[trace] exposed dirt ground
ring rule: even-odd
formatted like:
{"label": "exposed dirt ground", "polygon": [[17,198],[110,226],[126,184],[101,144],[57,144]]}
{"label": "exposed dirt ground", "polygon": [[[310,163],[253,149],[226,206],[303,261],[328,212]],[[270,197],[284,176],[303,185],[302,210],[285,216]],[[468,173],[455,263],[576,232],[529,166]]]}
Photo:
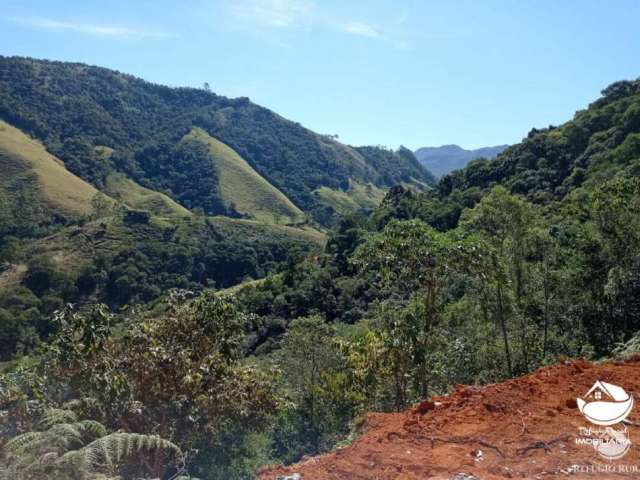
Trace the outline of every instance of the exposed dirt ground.
{"label": "exposed dirt ground", "polygon": [[626,428],[632,444],[625,456],[618,460],[608,460],[599,455],[592,445],[578,445],[575,439],[586,437],[579,427],[605,428],[590,424],[577,409],[576,398],[584,396],[596,380],[619,385],[636,399],[640,399],[640,357],[626,361],[595,364],[585,361],[566,362],[541,369],[529,375],[502,383],[479,387],[459,386],[449,395],[427,401],[406,412],[395,414],[369,414],[367,432],[351,445],[328,454],[308,459],[289,467],[269,467],[259,473],[259,480],[274,480],[281,476],[299,474],[303,480],[353,479],[400,480],[435,479],[489,479],[522,478],[530,479],[583,478],[615,479],[622,478],[640,478],[640,407],[637,403],[626,423],[613,426],[618,430]]}

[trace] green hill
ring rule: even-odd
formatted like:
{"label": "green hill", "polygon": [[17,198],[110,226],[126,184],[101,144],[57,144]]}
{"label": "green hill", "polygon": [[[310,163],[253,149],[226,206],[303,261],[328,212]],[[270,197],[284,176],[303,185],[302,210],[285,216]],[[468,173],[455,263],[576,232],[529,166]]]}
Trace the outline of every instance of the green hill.
{"label": "green hill", "polygon": [[572,190],[581,186],[595,186],[617,173],[637,175],[640,156],[640,80],[616,82],[603,90],[602,97],[594,102],[587,108],[576,113],[573,119],[559,126],[554,126],[544,129],[533,129],[521,143],[508,149],[493,161],[473,163],[458,174],[453,174],[443,184],[444,189],[454,188],[487,187],[493,182],[502,183],[512,191],[526,196],[538,204],[565,197]]}
{"label": "green hill", "polygon": [[[173,288],[196,292],[206,288],[227,288],[245,280],[263,277],[286,261],[291,250],[304,252],[320,250],[326,241],[324,234],[308,225],[293,226],[277,225],[269,213],[283,211],[277,219],[282,224],[301,220],[302,213],[235,153],[203,132],[176,143],[174,161],[186,170],[200,160],[203,169],[210,167],[212,174],[202,187],[209,186],[254,219],[245,219],[211,216],[189,210],[168,195],[172,193],[187,205],[200,192],[179,176],[166,184],[158,171],[159,191],[140,184],[123,172],[112,170],[97,184],[100,190],[69,171],[64,163],[47,151],[42,144],[4,121],[0,121],[0,309],[0,319],[11,318],[11,325],[0,323],[1,360],[32,348],[51,331],[51,314],[68,303],[104,302],[114,309],[151,302]],[[97,144],[89,150],[78,150],[104,164],[122,160],[117,150]],[[215,208],[216,197],[204,191],[202,197]],[[147,151],[147,160],[153,160],[152,151]],[[218,178],[223,179],[225,187],[218,185]]]}
{"label": "green hill", "polygon": [[113,173],[106,177],[104,193],[118,200],[133,209],[145,210],[155,215],[162,216],[190,216],[191,212],[166,195],[141,186],[123,174],[117,173]]}
{"label": "green hill", "polygon": [[[405,182],[433,184],[434,179],[407,149],[393,151],[377,147],[351,147],[340,143],[331,137],[317,134],[243,98],[229,99],[201,89],[168,87],[154,84],[116,71],[80,64],[0,56],[0,118],[40,140],[48,150],[62,160],[70,171],[98,188],[103,187],[109,175],[115,172],[123,173],[143,187],[164,193],[188,209],[200,208],[209,215],[225,214],[224,203],[215,187],[219,183],[207,154],[179,140],[196,128],[228,146],[265,180],[289,199],[293,205],[324,222],[328,214],[313,192],[320,188],[347,189],[349,178],[384,189]],[[281,198],[279,210],[284,217],[295,218],[299,212]]]}
{"label": "green hill", "polygon": [[348,189],[344,190],[340,189],[332,189],[328,187],[321,187],[313,192],[322,204],[329,206],[339,213],[343,215],[355,212],[359,210],[371,210],[378,206],[384,197],[386,191],[369,183],[365,185],[350,179]]}
{"label": "green hill", "polygon": [[91,202],[97,191],[93,186],[69,172],[61,161],[46,151],[43,145],[7,123],[0,120],[0,168],[3,173],[0,179],[0,188],[10,197],[13,191],[20,186],[33,189],[49,208],[63,215],[80,216],[89,214],[92,210]]}
{"label": "green hill", "polygon": [[[205,248],[208,242],[212,246],[224,247],[228,258],[218,257],[218,251],[207,252],[215,261],[210,260],[211,277],[215,279],[217,285],[227,287],[239,282],[246,276],[255,278],[263,275],[265,266],[269,260],[285,254],[287,249],[296,245],[305,249],[311,246],[322,247],[327,237],[318,231],[267,224],[255,221],[222,217],[191,217],[179,216],[167,221],[167,217],[151,217],[149,222],[132,223],[124,221],[119,217],[104,218],[79,226],[66,227],[53,234],[25,245],[25,258],[44,257],[51,259],[58,268],[75,277],[99,258],[117,262],[124,260],[121,253],[140,249],[134,256],[138,256],[142,252],[152,252],[158,257],[149,259],[150,264],[139,263],[140,259],[125,264],[141,272],[161,274],[173,270],[187,272],[195,266],[192,259],[184,260],[180,266],[162,264],[174,255],[178,258],[191,249],[193,254]],[[25,268],[18,268],[4,276],[5,280],[24,273]],[[235,271],[222,271],[215,262],[223,261]],[[158,281],[169,281],[167,288],[174,281],[169,277],[149,281],[152,285]],[[247,259],[234,266],[234,259],[247,255]],[[232,255],[226,249],[232,247],[238,250]]]}
{"label": "green hill", "polygon": [[456,225],[463,209],[474,206],[494,185],[502,185],[514,194],[518,194],[538,205],[551,205],[592,190],[615,176],[638,176],[640,172],[640,80],[616,82],[602,91],[602,96],[583,110],[577,112],[573,119],[559,126],[531,130],[521,143],[511,146],[493,160],[474,160],[463,169],[450,173],[442,178],[435,189],[415,199],[425,207],[420,209],[422,217],[430,223],[442,229],[450,228]]}
{"label": "green hill", "polygon": [[185,138],[185,140],[195,140],[206,145],[217,172],[219,196],[225,205],[239,213],[261,221],[277,224],[288,224],[304,221],[304,214],[287,197],[268,182],[231,148],[209,135],[200,128],[194,128]]}
{"label": "green hill", "polygon": [[251,220],[191,215],[149,216],[134,211],[135,215],[120,213],[78,225],[61,226],[40,237],[13,239],[0,235],[0,313],[13,319],[16,326],[9,337],[5,336],[0,349],[0,361],[11,357],[20,349],[29,349],[36,345],[39,337],[44,338],[51,329],[50,319],[54,311],[69,303],[81,305],[93,302],[106,303],[113,311],[154,301],[173,288],[195,293],[206,288],[221,289],[252,279],[263,278],[287,260],[290,251],[308,252],[321,250],[326,240],[325,236],[317,230],[276,225]]}

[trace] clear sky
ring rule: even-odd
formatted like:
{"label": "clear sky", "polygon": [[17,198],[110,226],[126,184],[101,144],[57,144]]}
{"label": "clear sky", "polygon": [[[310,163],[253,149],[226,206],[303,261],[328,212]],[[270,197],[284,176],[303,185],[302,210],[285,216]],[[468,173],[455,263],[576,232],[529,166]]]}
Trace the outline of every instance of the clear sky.
{"label": "clear sky", "polygon": [[214,92],[228,96],[244,96],[320,133],[338,134],[343,142],[354,144],[379,144],[395,147],[401,144],[413,149],[426,145],[456,143],[468,148],[517,142],[532,128],[561,123],[592,101],[611,81],[640,77],[640,0],[451,0],[447,1],[405,0],[0,0],[0,54],[85,62],[113,68],[156,82],[177,86],[201,86],[207,81]]}

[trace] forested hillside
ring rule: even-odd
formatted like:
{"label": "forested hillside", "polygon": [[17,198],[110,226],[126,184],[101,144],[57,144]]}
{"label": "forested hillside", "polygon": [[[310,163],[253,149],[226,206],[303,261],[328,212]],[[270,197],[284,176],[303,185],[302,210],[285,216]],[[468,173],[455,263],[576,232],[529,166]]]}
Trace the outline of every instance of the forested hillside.
{"label": "forested hillside", "polygon": [[[399,182],[420,190],[431,180],[409,151],[394,152],[375,147],[355,149],[308,130],[244,99],[227,99],[204,89],[169,88],[99,67],[14,57],[0,57],[0,205],[0,312],[6,320],[0,326],[2,360],[30,350],[51,332],[49,316],[65,303],[104,302],[113,310],[153,301],[174,287],[197,292],[207,288],[223,288],[276,271],[292,252],[317,250],[324,242],[321,224],[330,225],[343,213],[374,208],[387,188]],[[326,200],[337,196],[351,199],[347,206]],[[367,185],[352,195],[351,185]],[[316,195],[320,189],[328,195]]]}
{"label": "forested hillside", "polygon": [[[353,149],[312,133],[244,100],[227,100],[200,90],[169,89],[93,67],[4,58],[12,75],[26,71],[24,87],[12,80],[11,95],[2,90],[8,123],[33,133],[78,176],[112,194],[94,197],[91,214],[54,219],[46,197],[24,184],[3,186],[0,320],[5,375],[0,376],[1,439],[0,471],[16,478],[117,478],[251,479],[260,465],[289,463],[348,444],[363,431],[365,413],[399,411],[427,398],[449,392],[455,385],[499,382],[568,357],[626,357],[640,350],[640,80],[618,82],[605,89],[601,97],[562,126],[535,131],[494,159],[477,161],[443,179],[432,189],[417,192],[415,186],[430,179],[410,174],[414,156],[404,149],[394,153],[370,147]],[[232,166],[282,208],[291,208],[278,191],[299,207],[344,209],[327,241],[309,225],[277,225],[249,219],[206,216],[216,210],[241,217],[211,186],[219,185],[213,164]],[[301,171],[292,149],[302,144],[312,153]],[[371,213],[349,206],[384,196]],[[90,125],[96,115],[105,126],[74,133],[76,122]],[[74,94],[72,83],[55,86],[61,74],[85,84]],[[14,101],[22,87],[35,104]],[[389,173],[399,155],[408,169]],[[287,168],[304,180],[288,184]],[[204,178],[203,191],[214,195],[193,195]],[[180,177],[195,168],[199,179]],[[26,223],[20,206],[30,205]],[[101,86],[113,94],[99,96]],[[380,186],[396,184],[385,193]]]}
{"label": "forested hillside", "polygon": [[[239,303],[265,320],[253,351],[258,358],[273,358],[286,372],[288,391],[296,400],[277,430],[276,450],[284,461],[298,460],[305,454],[327,451],[337,438],[349,438],[362,411],[398,411],[432,395],[448,391],[453,385],[494,382],[520,375],[564,357],[626,356],[638,351],[640,323],[640,215],[640,150],[639,135],[640,81],[623,81],[606,88],[602,97],[562,126],[534,132],[493,161],[479,161],[441,180],[435,191],[417,194],[400,187],[391,190],[370,217],[345,219],[329,239],[324,256],[305,259],[287,270],[237,294]],[[314,360],[321,373],[297,366]],[[297,352],[294,345],[305,345],[305,352]]]}
{"label": "forested hillside", "polygon": [[[325,235],[305,222],[301,213],[280,193],[244,164],[237,160],[260,187],[255,192],[266,192],[259,199],[276,198],[271,204],[264,202],[264,211],[277,217],[257,220],[205,216],[201,208],[190,211],[163,193],[143,187],[122,173],[112,172],[107,175],[101,192],[68,170],[62,161],[48,152],[42,144],[11,125],[0,122],[0,222],[0,361],[31,351],[52,332],[51,315],[67,302],[82,305],[99,301],[116,310],[151,302],[174,287],[196,292],[209,288],[225,288],[249,279],[263,277],[288,259],[290,251],[318,250],[323,244]],[[211,163],[210,153],[205,145],[196,140],[185,140],[193,150]],[[187,182],[180,185],[184,203],[194,193]],[[239,210],[253,214],[262,210],[246,210],[244,204],[238,204]],[[231,208],[233,204],[222,202],[224,208]],[[281,214],[277,202],[285,207]],[[297,227],[285,225],[297,221]],[[244,192],[236,185],[236,192]]]}
{"label": "forested hillside", "polygon": [[297,207],[322,219],[327,219],[326,206],[320,206],[312,192],[318,188],[347,189],[349,178],[381,187],[389,187],[401,183],[429,183],[433,180],[409,151],[392,152],[376,147],[356,149],[341,144],[329,137],[317,134],[243,98],[229,99],[203,89],[173,88],[152,84],[131,76],[103,68],[85,65],[14,57],[0,57],[0,118],[42,141],[47,149],[62,160],[70,171],[100,189],[109,174],[115,171],[127,174],[144,187],[166,193],[188,209],[201,208],[207,214],[233,214],[220,199],[216,169],[199,146],[179,141],[196,126],[230,147],[271,184],[286,195]]}
{"label": "forested hillside", "polygon": [[576,113],[574,119],[560,126],[551,126],[545,129],[532,129],[522,142],[509,148],[494,160],[479,160],[471,163],[464,169],[443,177],[435,191],[419,197],[419,202],[426,202],[420,216],[441,230],[455,227],[463,209],[473,206],[490,189],[497,184],[537,205],[550,206],[556,202],[578,197],[618,175],[635,176],[638,172],[638,146],[640,142],[640,81],[618,81],[603,90],[601,97],[587,108]]}

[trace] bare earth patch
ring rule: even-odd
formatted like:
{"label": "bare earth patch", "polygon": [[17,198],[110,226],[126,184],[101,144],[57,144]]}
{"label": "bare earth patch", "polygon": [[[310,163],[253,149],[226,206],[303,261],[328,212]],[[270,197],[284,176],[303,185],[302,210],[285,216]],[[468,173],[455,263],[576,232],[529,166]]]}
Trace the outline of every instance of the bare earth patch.
{"label": "bare earth patch", "polygon": [[591,478],[640,478],[640,410],[637,406],[628,418],[627,433],[633,445],[622,459],[610,461],[600,456],[591,445],[580,445],[576,443],[581,427],[596,427],[586,421],[576,406],[576,398],[582,397],[597,380],[619,385],[637,399],[640,394],[640,359],[596,364],[585,361],[565,362],[541,369],[529,375],[502,383],[480,387],[458,386],[450,395],[434,398],[400,414],[368,414],[368,431],[352,445],[328,454],[306,460],[290,467],[268,467],[259,473],[259,480],[274,480],[280,476],[300,474],[301,480],[374,479],[380,480],[455,479],[489,479],[522,478],[528,479]]}

